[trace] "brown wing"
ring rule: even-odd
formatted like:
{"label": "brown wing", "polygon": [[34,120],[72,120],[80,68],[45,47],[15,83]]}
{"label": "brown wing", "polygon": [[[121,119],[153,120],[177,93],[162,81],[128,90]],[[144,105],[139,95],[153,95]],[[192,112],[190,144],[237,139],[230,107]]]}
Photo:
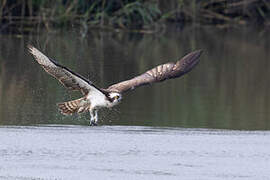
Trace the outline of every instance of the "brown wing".
{"label": "brown wing", "polygon": [[37,49],[34,47],[30,45],[28,45],[29,51],[34,57],[37,62],[42,66],[44,70],[57,79],[68,89],[71,90],[78,90],[82,92],[85,96],[89,91],[98,91],[100,94],[101,90],[100,89],[96,87],[89,81],[78,74],[59,64],[51,60],[45,55]]}
{"label": "brown wing", "polygon": [[174,63],[172,62],[160,65],[132,79],[128,80],[115,84],[111,86],[106,89],[108,91],[112,91],[122,93],[133,89],[140,86],[145,85],[152,83],[159,82],[163,81],[167,79],[176,78],[181,76],[190,71],[199,62],[199,58],[202,52],[202,50],[198,50],[188,54],[178,61]]}

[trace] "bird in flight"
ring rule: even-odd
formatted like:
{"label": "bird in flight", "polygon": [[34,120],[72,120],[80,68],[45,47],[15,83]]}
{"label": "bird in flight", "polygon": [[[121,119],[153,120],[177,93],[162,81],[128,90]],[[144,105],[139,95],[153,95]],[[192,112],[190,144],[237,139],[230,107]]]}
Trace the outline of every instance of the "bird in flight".
{"label": "bird in flight", "polygon": [[179,77],[185,74],[194,68],[198,64],[199,60],[202,50],[198,50],[190,53],[185,56],[179,60],[175,62],[170,62],[157,66],[153,69],[149,70],[144,73],[129,80],[123,81],[112,85],[107,88],[100,88],[93,84],[92,82],[78,74],[72,71],[66,67],[59,64],[45,55],[33,46],[29,45],[28,46],[29,51],[35,59],[42,67],[45,71],[57,79],[69,90],[76,90],[80,91],[84,96],[75,100],[59,103],[57,104],[59,109],[62,114],[67,115],[71,115],[75,113],[90,112],[90,125],[98,125],[98,109],[105,107],[110,108],[118,104],[121,100],[124,93],[133,89],[140,86],[147,85],[157,82],[161,82],[165,80]]}

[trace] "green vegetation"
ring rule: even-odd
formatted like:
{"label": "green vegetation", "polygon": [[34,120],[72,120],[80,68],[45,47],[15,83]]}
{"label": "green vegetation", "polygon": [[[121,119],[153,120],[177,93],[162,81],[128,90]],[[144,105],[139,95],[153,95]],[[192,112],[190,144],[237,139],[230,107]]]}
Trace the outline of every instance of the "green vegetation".
{"label": "green vegetation", "polygon": [[0,0],[0,18],[1,24],[0,31],[10,28],[19,28],[27,29],[39,26],[45,27],[49,30],[53,27],[63,27],[69,25],[81,25],[85,27],[93,26],[105,28],[105,27],[127,29],[134,29],[138,30],[147,29],[152,29],[167,22],[176,22],[180,23],[193,22],[203,24],[231,24],[244,25],[253,23],[261,25],[270,25],[270,1],[266,0],[172,0],[168,1],[156,0],[107,0],[75,0],[71,1],[65,0]]}

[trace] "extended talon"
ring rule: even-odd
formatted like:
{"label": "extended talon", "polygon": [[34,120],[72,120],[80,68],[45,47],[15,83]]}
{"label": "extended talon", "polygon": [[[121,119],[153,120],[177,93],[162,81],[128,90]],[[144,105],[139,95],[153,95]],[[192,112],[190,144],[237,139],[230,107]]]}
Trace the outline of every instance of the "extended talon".
{"label": "extended talon", "polygon": [[99,125],[95,122],[90,122],[90,126],[97,126]]}
{"label": "extended talon", "polygon": [[90,111],[90,126],[97,126],[98,124],[98,119],[97,110],[92,110],[94,111]]}

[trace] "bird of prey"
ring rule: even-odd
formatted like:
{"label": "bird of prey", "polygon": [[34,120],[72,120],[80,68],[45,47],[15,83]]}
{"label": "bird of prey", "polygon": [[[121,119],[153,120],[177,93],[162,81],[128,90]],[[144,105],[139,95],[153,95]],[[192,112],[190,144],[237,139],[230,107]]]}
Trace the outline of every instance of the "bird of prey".
{"label": "bird of prey", "polygon": [[199,60],[202,50],[198,50],[190,53],[185,56],[179,60],[175,62],[170,62],[157,66],[153,69],[149,70],[144,73],[129,80],[123,81],[112,85],[107,88],[100,88],[93,84],[92,82],[78,74],[72,71],[66,67],[59,64],[48,57],[34,47],[30,45],[28,45],[29,52],[32,54],[35,59],[42,67],[45,71],[57,79],[69,90],[76,90],[80,91],[84,95],[81,98],[74,100],[57,104],[59,108],[61,113],[65,115],[70,115],[75,113],[90,112],[90,125],[97,125],[98,121],[98,109],[103,107],[110,108],[116,105],[121,101],[123,93],[132,90],[137,87],[151,84],[157,82],[161,82],[165,80],[179,77],[185,74],[194,68],[196,64],[198,64]]}

